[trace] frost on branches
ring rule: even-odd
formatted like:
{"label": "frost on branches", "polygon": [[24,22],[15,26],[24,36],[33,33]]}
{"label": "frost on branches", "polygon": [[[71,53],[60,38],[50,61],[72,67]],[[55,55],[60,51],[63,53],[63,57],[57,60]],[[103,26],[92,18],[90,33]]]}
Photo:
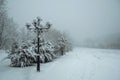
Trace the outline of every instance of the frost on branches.
{"label": "frost on branches", "polygon": [[[54,45],[51,43],[47,41],[45,41],[42,39],[41,38],[40,43],[39,49],[40,53],[39,52],[41,62],[43,63],[51,61],[55,58],[56,58],[56,56],[54,52],[55,48],[54,50]],[[37,55],[37,46],[38,48],[37,43],[33,44],[35,45],[35,49],[34,50]]]}
{"label": "frost on branches", "polygon": [[[11,62],[10,66],[19,67],[31,66],[32,65],[36,63],[37,61],[37,57],[35,56],[39,55],[37,53],[38,46],[37,45],[37,41],[35,38],[34,40],[27,42],[22,42],[21,44],[15,43],[12,45],[11,51],[10,49],[8,58],[12,61]],[[40,54],[39,52],[40,58],[40,62],[43,63],[49,62],[58,57],[65,54],[65,52],[69,51],[68,47],[70,44],[68,46],[68,42],[64,37],[60,37],[60,38],[56,40],[56,44],[54,44],[50,41],[47,41],[42,38],[41,37],[39,48]]]}
{"label": "frost on branches", "polygon": [[[65,54],[65,52],[67,52],[71,50],[72,48],[70,41],[65,34],[63,34],[58,31],[54,29],[51,30],[51,28],[48,32],[48,30],[40,30],[42,29],[43,25],[40,24],[35,21],[32,23],[34,23],[33,26],[35,27],[31,28],[29,27],[32,25],[27,24],[27,28],[30,30],[34,29],[33,30],[33,31],[35,34],[30,40],[24,41],[26,40],[22,40],[23,42],[21,43],[17,42],[13,43],[13,44],[10,51],[9,50],[9,54],[8,58],[11,60],[11,64],[9,65],[16,67],[24,67],[34,65],[37,61],[37,57],[39,54],[40,58],[40,62],[43,63],[49,62],[58,57]],[[40,38],[39,44],[39,48],[38,46],[38,42],[37,39],[38,34],[37,29],[41,31],[38,31],[41,33],[39,38]],[[47,22],[45,26],[51,26]],[[40,52],[38,54],[38,48]],[[22,35],[25,37],[28,37],[24,35]],[[38,21],[39,22],[40,22],[39,18]],[[47,29],[49,28],[45,28],[43,29]],[[31,39],[33,38],[34,36],[34,39]],[[32,34],[27,34],[30,35]],[[40,26],[41,28],[39,28]]]}
{"label": "frost on branches", "polygon": [[[10,66],[19,67],[31,66],[32,65],[38,61],[36,61],[37,59],[36,55],[37,57],[37,45],[36,41],[35,41],[30,43],[26,43],[22,42],[24,43],[20,46],[16,43],[13,44],[12,48],[9,52],[8,58],[12,61],[11,62]],[[42,40],[39,47],[40,47],[39,49],[40,53],[39,56],[40,54],[40,59],[42,63],[49,62],[56,58],[57,57],[58,57],[56,52],[55,54],[55,49],[53,44],[49,42],[44,42],[46,41]]]}
{"label": "frost on branches", "polygon": [[10,66],[18,67],[22,67],[29,66],[33,65],[33,64],[35,61],[36,60],[35,55],[33,51],[34,51],[32,47],[31,46],[31,45],[23,43],[20,47],[17,43],[14,43],[10,52],[9,53],[8,58],[11,59],[11,63]]}
{"label": "frost on branches", "polygon": [[[11,62],[10,66],[19,67],[31,66],[32,65],[36,63],[37,62],[36,60],[37,56],[36,58],[37,54],[37,40],[35,39],[33,40],[32,40],[28,42],[22,42],[21,44],[15,43],[12,45],[11,51],[10,49],[8,58],[12,61]],[[51,42],[53,41],[48,41],[42,38],[41,37],[40,43],[39,50],[40,48],[39,52],[40,50],[39,56],[40,54],[40,62],[43,63],[49,62],[58,57],[65,54],[65,52],[67,52],[71,50],[72,49],[71,45],[68,40],[64,37],[59,37],[59,39],[56,39],[56,43]]]}

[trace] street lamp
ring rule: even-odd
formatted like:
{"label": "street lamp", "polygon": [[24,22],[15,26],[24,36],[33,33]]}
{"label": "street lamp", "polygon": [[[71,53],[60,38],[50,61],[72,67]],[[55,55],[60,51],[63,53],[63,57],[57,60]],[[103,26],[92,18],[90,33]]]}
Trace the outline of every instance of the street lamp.
{"label": "street lamp", "polygon": [[48,21],[45,26],[41,25],[41,23],[42,19],[38,17],[34,20],[33,19],[33,23],[31,24],[26,24],[27,29],[30,30],[34,31],[36,33],[37,37],[37,47],[38,45],[37,50],[37,71],[40,72],[40,53],[39,49],[41,45],[40,44],[40,38],[42,37],[40,37],[42,33],[49,29],[50,29],[51,25]]}

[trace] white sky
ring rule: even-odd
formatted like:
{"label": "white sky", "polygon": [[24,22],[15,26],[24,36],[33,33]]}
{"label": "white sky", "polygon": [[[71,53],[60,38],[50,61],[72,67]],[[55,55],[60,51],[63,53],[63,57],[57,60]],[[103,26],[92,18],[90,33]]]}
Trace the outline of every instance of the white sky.
{"label": "white sky", "polygon": [[31,22],[35,17],[40,16],[46,23],[46,21],[50,21],[52,23],[55,28],[59,29],[68,33],[74,38],[74,41],[79,42],[80,40],[84,40],[84,38],[91,38],[95,39],[99,37],[100,38],[107,36],[107,35],[120,33],[120,0],[9,0],[8,3],[8,8],[9,16],[13,17],[15,21],[19,24],[20,27],[24,27],[25,23],[27,22]]}

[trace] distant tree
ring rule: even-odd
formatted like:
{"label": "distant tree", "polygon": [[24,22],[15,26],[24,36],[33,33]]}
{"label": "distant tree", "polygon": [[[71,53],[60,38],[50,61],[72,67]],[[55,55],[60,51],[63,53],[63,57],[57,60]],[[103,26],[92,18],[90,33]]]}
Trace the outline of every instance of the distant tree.
{"label": "distant tree", "polygon": [[72,40],[70,38],[65,32],[63,33],[55,29],[52,29],[50,30],[46,33],[44,34],[45,40],[47,40],[51,42],[51,43],[55,45],[56,51],[57,52],[58,52],[62,53],[61,50],[63,50],[63,53],[66,52],[73,50],[72,49]]}
{"label": "distant tree", "polygon": [[6,49],[10,48],[10,47],[15,40],[18,41],[16,40],[17,34],[16,25],[12,18],[9,18],[7,14],[6,5],[6,0],[0,0],[0,48],[8,48]]}
{"label": "distant tree", "polygon": [[17,41],[18,37],[17,26],[14,22],[13,19],[8,18],[6,23],[6,27],[5,25],[4,30],[2,36],[2,43],[1,44],[2,48],[9,49],[12,45],[13,43]]}
{"label": "distant tree", "polygon": [[2,40],[2,36],[4,29],[5,25],[6,25],[5,21],[6,21],[7,16],[5,8],[5,0],[0,0],[0,46],[1,48]]}

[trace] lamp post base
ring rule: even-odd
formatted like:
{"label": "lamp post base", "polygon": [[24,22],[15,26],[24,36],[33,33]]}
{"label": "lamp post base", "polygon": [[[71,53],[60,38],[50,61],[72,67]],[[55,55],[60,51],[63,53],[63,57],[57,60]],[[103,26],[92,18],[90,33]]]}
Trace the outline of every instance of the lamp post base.
{"label": "lamp post base", "polygon": [[40,72],[40,56],[37,56],[37,72]]}

